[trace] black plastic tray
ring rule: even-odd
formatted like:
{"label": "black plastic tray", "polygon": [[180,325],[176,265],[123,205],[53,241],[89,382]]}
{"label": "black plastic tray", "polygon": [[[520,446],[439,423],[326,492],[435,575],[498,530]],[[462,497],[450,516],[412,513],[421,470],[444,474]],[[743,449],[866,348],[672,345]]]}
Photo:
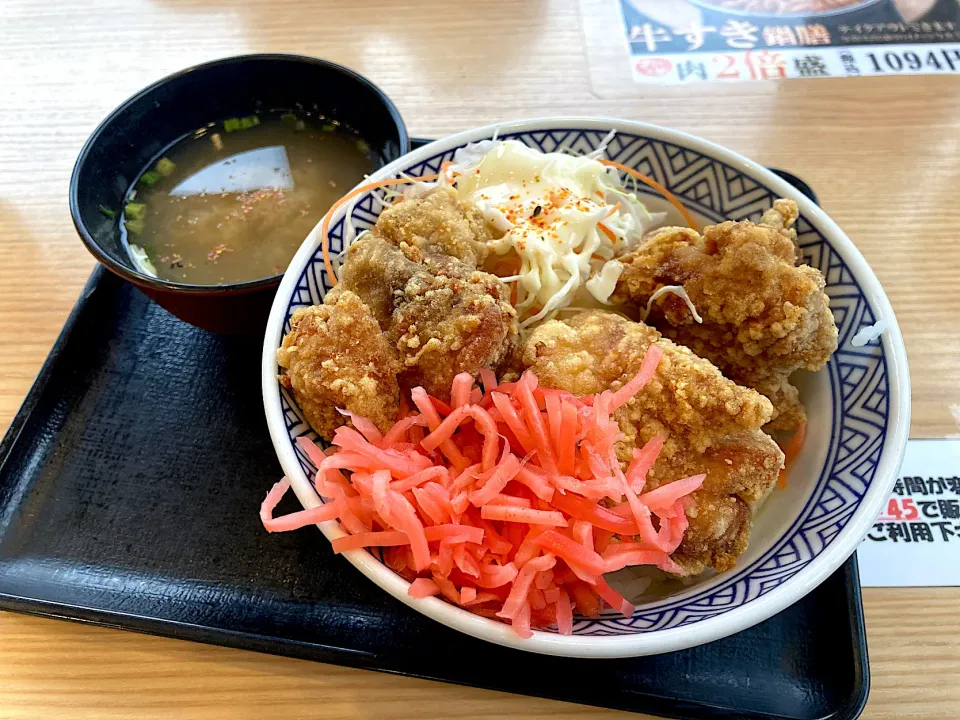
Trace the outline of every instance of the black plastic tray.
{"label": "black plastic tray", "polygon": [[[384,593],[331,550],[315,528],[277,536],[264,533],[257,516],[260,500],[281,472],[270,443],[261,405],[259,375],[260,339],[217,336],[177,321],[130,285],[97,268],[0,447],[0,608],[444,681],[681,718],[848,719],[860,714],[868,693],[868,668],[861,601],[855,557],[804,599],[759,626],[705,646],[659,656],[624,660],[576,660],[529,655],[469,638],[425,618]],[[296,509],[290,498],[279,511]],[[455,651],[458,663],[444,660]]]}

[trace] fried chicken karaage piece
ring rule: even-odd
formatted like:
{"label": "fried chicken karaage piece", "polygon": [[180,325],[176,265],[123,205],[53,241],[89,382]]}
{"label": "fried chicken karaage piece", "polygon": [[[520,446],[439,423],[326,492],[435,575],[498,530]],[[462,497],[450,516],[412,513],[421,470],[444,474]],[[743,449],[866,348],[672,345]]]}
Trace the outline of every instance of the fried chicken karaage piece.
{"label": "fried chicken karaage piece", "polygon": [[453,378],[462,371],[475,376],[482,369],[496,369],[510,352],[517,339],[518,329],[515,310],[510,303],[508,289],[497,277],[481,271],[473,271],[465,276],[449,275],[444,268],[435,268],[432,273],[421,274],[411,278],[398,298],[388,335],[401,357],[403,368],[401,379],[406,387],[423,386],[429,394],[448,400]]}
{"label": "fried chicken karaage piece", "polygon": [[491,230],[478,209],[459,202],[453,190],[446,188],[437,188],[418,198],[404,201],[383,211],[376,224],[375,232],[386,241],[398,247],[409,246],[417,248],[425,255],[436,255],[453,257],[473,268],[480,266],[488,255],[488,242],[492,239]]}
{"label": "fried chicken karaage piece", "polygon": [[[482,368],[496,369],[517,343],[518,326],[507,288],[496,276],[477,270],[486,253],[485,240],[489,237],[476,212],[460,205],[448,190],[436,190],[419,199],[407,200],[383,212],[373,231],[354,242],[346,252],[341,282],[326,295],[323,305],[299,311],[278,355],[279,364],[288,371],[285,379],[310,423],[326,438],[348,420],[335,410],[339,407],[369,417],[379,426],[389,426],[396,418],[400,391],[420,385],[437,398],[448,399],[454,375],[464,371],[476,376]],[[302,327],[306,327],[310,342],[304,344]],[[368,390],[381,396],[367,397]],[[304,324],[306,316],[316,321]]]}
{"label": "fried chicken karaage piece", "polygon": [[363,236],[350,245],[346,253],[340,281],[326,297],[348,290],[356,294],[367,304],[383,331],[389,329],[397,301],[403,289],[412,277],[429,272],[421,263],[410,259],[397,247],[385,241],[376,234],[371,233]]}
{"label": "fried chicken karaage piece", "polygon": [[763,213],[759,224],[774,228],[792,240],[796,246],[797,233],[794,226],[799,218],[799,209],[795,202],[781,198],[774,201],[772,207]]}
{"label": "fried chicken karaage piece", "polygon": [[659,459],[647,476],[647,490],[689,475],[707,472],[703,487],[693,494],[694,503],[687,511],[690,526],[673,559],[694,575],[709,566],[721,571],[731,568],[748,543],[753,507],[769,493],[777,479],[785,457],[774,441],[759,429],[771,418],[772,406],[765,397],[724,377],[716,367],[684,347],[663,338],[655,329],[612,313],[597,310],[578,313],[567,320],[546,322],[534,331],[522,347],[522,364],[535,372],[541,384],[583,395],[619,388],[637,373],[647,348],[656,341],[665,351],[652,382],[615,414],[624,436],[617,446],[619,460],[628,462],[634,449],[659,433],[667,437]]}
{"label": "fried chicken karaage piece", "polygon": [[824,278],[817,268],[797,264],[795,223],[799,214],[794,201],[777,200],[759,223],[730,221],[706,227],[702,235],[688,228],[664,228],[649,235],[641,246],[618,259],[625,265],[612,300],[644,313],[654,293],[667,286],[682,286],[703,321],[698,323],[683,298],[673,293],[662,294],[653,301],[648,321],[669,337],[717,365],[727,377],[761,392],[772,401],[775,413],[767,429],[796,429],[806,418],[797,391],[788,380],[797,369],[820,370],[837,347],[837,330],[824,289]]}
{"label": "fried chicken karaage piece", "polygon": [[518,329],[515,310],[510,303],[507,287],[495,276],[478,270],[452,256],[423,253],[419,247],[407,245],[398,247],[388,243],[376,231],[355,242],[348,252],[341,285],[359,295],[371,308],[392,347],[398,352],[402,366],[401,381],[406,388],[422,386],[433,395],[447,400],[454,375],[461,372],[478,373],[482,368],[496,369],[516,343]]}
{"label": "fried chicken karaage piece", "polygon": [[332,439],[334,431],[347,421],[337,408],[344,409],[370,419],[384,432],[396,421],[399,404],[399,390],[397,375],[401,367],[397,353],[384,336],[368,306],[354,292],[340,292],[327,304],[297,309],[291,319],[291,330],[284,338],[277,355],[278,363],[285,371],[280,381],[291,391],[309,423],[326,440]]}

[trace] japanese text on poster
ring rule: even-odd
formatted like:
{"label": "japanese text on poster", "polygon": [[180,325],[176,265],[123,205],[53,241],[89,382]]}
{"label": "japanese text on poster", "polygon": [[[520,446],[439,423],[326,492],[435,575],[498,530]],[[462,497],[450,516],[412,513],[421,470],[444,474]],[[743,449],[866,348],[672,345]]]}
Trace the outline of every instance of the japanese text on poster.
{"label": "japanese text on poster", "polygon": [[[635,82],[665,84],[710,81],[718,82],[881,75],[948,73],[960,72],[960,2],[951,0],[927,3],[926,12],[916,18],[916,2],[906,13],[895,0],[845,3],[845,11],[776,14],[773,9],[761,14],[734,10],[737,1],[676,0],[667,4],[658,0],[620,0],[630,53],[631,72]],[[811,9],[822,5],[811,0]],[[783,3],[795,9],[797,3]]]}

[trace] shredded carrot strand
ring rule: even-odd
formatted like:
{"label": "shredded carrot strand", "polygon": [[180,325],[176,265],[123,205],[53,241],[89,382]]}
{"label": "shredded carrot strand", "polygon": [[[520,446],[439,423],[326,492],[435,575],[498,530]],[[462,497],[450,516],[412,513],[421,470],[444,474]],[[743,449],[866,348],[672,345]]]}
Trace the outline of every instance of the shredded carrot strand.
{"label": "shredded carrot strand", "polygon": [[645,184],[661,193],[680,213],[691,229],[698,230],[700,229],[684,205],[669,191],[662,185],[653,179],[634,170],[625,165],[610,160],[602,159],[598,159],[602,164],[616,168],[631,175]]}
{"label": "shredded carrot strand", "polygon": [[337,210],[354,197],[370,190],[397,184],[408,184],[418,182],[430,182],[438,179],[439,173],[427,176],[408,178],[395,178],[367,183],[355,188],[334,203],[323,219],[321,225],[321,249],[325,267],[331,287],[336,285],[338,281],[334,271],[329,251],[329,225],[334,214]]}
{"label": "shredded carrot strand", "polygon": [[804,421],[797,429],[786,445],[785,452],[785,463],[789,466],[795,461],[801,450],[805,440],[807,425]]}
{"label": "shredded carrot strand", "polygon": [[784,466],[779,473],[778,484],[780,488],[785,488],[787,484],[789,470],[801,450],[804,443],[806,433],[807,423],[802,422],[786,444],[783,449],[785,457]]}

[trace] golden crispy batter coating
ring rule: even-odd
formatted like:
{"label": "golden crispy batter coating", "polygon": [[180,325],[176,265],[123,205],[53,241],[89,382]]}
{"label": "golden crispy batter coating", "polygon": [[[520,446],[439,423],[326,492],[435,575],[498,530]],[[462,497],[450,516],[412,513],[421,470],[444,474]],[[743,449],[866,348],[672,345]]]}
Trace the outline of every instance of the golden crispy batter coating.
{"label": "golden crispy batter coating", "polygon": [[280,379],[291,391],[309,423],[325,439],[330,440],[335,429],[347,421],[336,409],[342,408],[370,419],[384,432],[396,421],[399,403],[399,389],[397,378],[400,366],[396,353],[381,333],[377,322],[369,309],[355,293],[344,291],[338,293],[331,303],[297,310],[291,320],[291,330],[285,337],[277,355],[279,365],[287,372]]}
{"label": "golden crispy batter coating", "polygon": [[735,494],[752,507],[765,498],[776,480],[783,465],[783,455],[776,443],[762,430],[756,429],[748,432],[729,436],[719,441],[698,457],[675,457],[671,473],[688,475],[706,471],[707,475],[702,490],[718,495]]}
{"label": "golden crispy batter coating", "polygon": [[660,431],[669,437],[663,454],[667,456],[683,450],[682,445],[700,454],[723,438],[758,428],[770,419],[770,402],[754,391],[737,385],[723,376],[710,362],[698,358],[688,349],[663,338],[654,328],[628,320],[616,314],[602,311],[579,312],[565,321],[550,321],[536,328],[524,345],[523,366],[533,369],[542,384],[568,390],[580,396],[619,387],[635,375],[650,343],[659,342],[665,351],[655,377],[639,396],[622,408],[618,417],[628,445],[621,459],[628,459],[637,435],[644,442]]}
{"label": "golden crispy batter coating", "polygon": [[424,255],[446,255],[458,259],[474,268],[482,264],[488,255],[487,243],[492,239],[489,227],[477,208],[460,203],[452,190],[441,188],[430,192],[420,198],[405,201],[383,211],[378,219],[375,232],[392,245],[399,247],[406,245],[420,249]]}
{"label": "golden crispy batter coating", "polygon": [[798,389],[790,382],[789,375],[779,374],[769,374],[763,377],[757,373],[749,374],[730,371],[737,381],[751,386],[770,400],[775,410],[773,418],[763,427],[767,432],[780,431],[793,431],[806,421],[806,414],[805,409],[800,399]]}
{"label": "golden crispy batter coating", "polygon": [[789,375],[799,369],[817,370],[823,366],[837,347],[837,331],[820,271],[805,265],[796,266],[795,233],[791,228],[797,217],[796,203],[778,199],[759,224],[729,221],[704,228],[703,236],[687,228],[665,228],[650,235],[642,246],[619,258],[625,266],[614,295],[615,301],[644,310],[653,292],[666,285],[682,285],[704,322],[698,324],[682,298],[667,293],[656,300],[649,320],[667,336],[717,365],[729,378],[764,392],[774,403],[774,422],[767,429],[793,429],[806,418],[795,389],[789,384]]}
{"label": "golden crispy batter coating", "polygon": [[485,256],[488,231],[479,225],[479,214],[460,205],[448,191],[434,191],[423,198],[405,201],[383,212],[374,230],[351,245],[346,254],[341,282],[327,294],[323,305],[299,311],[278,355],[297,400],[314,429],[327,438],[347,420],[336,411],[337,406],[370,418],[380,427],[389,427],[396,418],[399,390],[421,385],[431,394],[448,400],[453,377],[461,371],[477,375],[482,368],[496,369],[517,342],[516,314],[509,302],[507,288],[496,276],[476,270],[476,263]]}
{"label": "golden crispy batter coating", "polygon": [[479,271],[470,272],[464,277],[451,276],[440,270],[435,270],[436,274],[423,273],[412,278],[400,293],[388,335],[403,363],[402,382],[407,387],[422,386],[432,395],[448,400],[453,377],[461,371],[476,375],[481,368],[496,369],[508,354],[517,337],[516,312],[509,302],[507,287],[495,276]]}
{"label": "golden crispy batter coating", "polygon": [[717,495],[698,491],[693,495],[694,503],[686,512],[689,525],[684,535],[684,539],[672,558],[692,575],[698,574],[709,567],[721,572],[731,569],[736,565],[736,559],[748,548],[752,518],[751,508],[737,495]]}
{"label": "golden crispy batter coating", "polygon": [[420,264],[407,258],[400,249],[371,233],[357,240],[348,248],[341,274],[341,281],[332,292],[353,291],[367,304],[383,330],[389,327],[395,305],[397,292],[404,287],[411,278],[426,271]]}
{"label": "golden crispy batter coating", "polygon": [[797,205],[794,201],[783,199],[776,199],[772,207],[763,213],[759,224],[775,228],[780,231],[795,242],[797,237],[797,233],[794,226],[799,217],[799,210]]}
{"label": "golden crispy batter coating", "polygon": [[348,248],[339,283],[331,293],[347,290],[354,292],[366,302],[384,331],[390,327],[393,314],[403,296],[406,285],[415,277],[423,278],[435,275],[465,279],[471,278],[475,273],[475,267],[448,255],[425,254],[417,247],[405,244],[399,247],[389,243],[376,231],[358,239]]}
{"label": "golden crispy batter coating", "polygon": [[695,575],[710,566],[722,572],[733,567],[737,558],[748,547],[752,517],[752,508],[772,490],[783,463],[783,456],[776,444],[761,429],[723,439],[700,456],[689,454],[676,455],[657,470],[675,477],[684,477],[706,471],[707,476],[701,489],[693,494],[694,504],[687,511],[689,526],[683,542],[674,555],[674,560]]}
{"label": "golden crispy batter coating", "polygon": [[564,389],[582,395],[619,387],[635,375],[650,344],[656,341],[665,351],[654,378],[636,398],[618,410],[615,416],[625,437],[617,446],[620,461],[628,461],[634,448],[661,432],[667,439],[660,457],[648,476],[648,489],[693,474],[708,472],[704,487],[694,494],[694,504],[688,511],[691,527],[673,558],[693,574],[706,568],[729,569],[748,543],[751,514],[749,507],[765,497],[776,482],[784,454],[760,428],[773,412],[768,399],[725,378],[713,364],[696,356],[689,350],[661,337],[657,330],[606,311],[581,312],[564,321],[549,321],[535,330],[523,346],[523,365],[532,369],[544,386]]}
{"label": "golden crispy batter coating", "polygon": [[406,245],[401,249],[385,242],[376,232],[356,242],[347,254],[341,286],[358,294],[371,308],[392,347],[396,348],[402,363],[401,384],[406,388],[422,386],[431,394],[447,400],[453,377],[461,371],[476,375],[483,368],[496,369],[517,342],[516,312],[509,302],[507,287],[495,276],[475,269],[451,256],[423,254],[419,248]]}

